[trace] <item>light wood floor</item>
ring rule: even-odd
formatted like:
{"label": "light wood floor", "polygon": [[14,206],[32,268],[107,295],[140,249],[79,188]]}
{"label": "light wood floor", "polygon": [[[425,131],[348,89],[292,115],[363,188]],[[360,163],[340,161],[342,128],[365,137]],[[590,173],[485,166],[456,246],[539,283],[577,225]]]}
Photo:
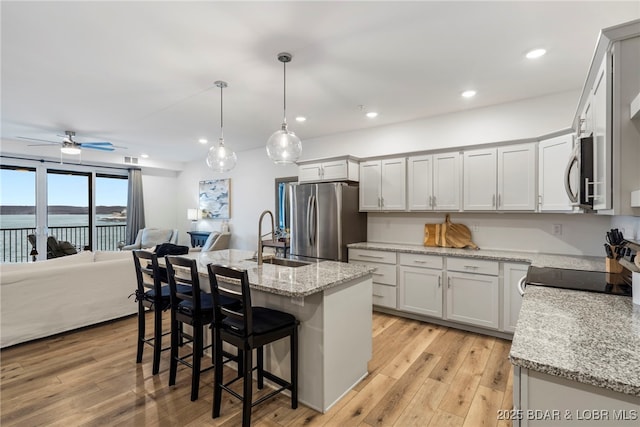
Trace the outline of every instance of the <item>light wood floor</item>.
{"label": "light wood floor", "polygon": [[[146,347],[142,365],[135,363],[136,317],[131,317],[96,327],[6,349],[1,352],[1,426],[57,426],[102,425],[159,426],[240,425],[241,417],[239,402],[224,393],[221,418],[213,420],[211,416],[213,370],[202,375],[199,400],[190,402],[190,373],[187,367],[179,368],[176,387],[168,387],[168,352],[163,353],[160,374],[151,376],[151,347]],[[509,341],[378,313],[373,314],[373,357],[369,364],[370,375],[327,413],[323,415],[301,405],[295,410],[290,409],[290,400],[282,395],[255,407],[252,414],[252,424],[258,426],[487,426],[507,426],[507,422],[497,420],[497,410],[512,408],[512,372],[508,359]]]}

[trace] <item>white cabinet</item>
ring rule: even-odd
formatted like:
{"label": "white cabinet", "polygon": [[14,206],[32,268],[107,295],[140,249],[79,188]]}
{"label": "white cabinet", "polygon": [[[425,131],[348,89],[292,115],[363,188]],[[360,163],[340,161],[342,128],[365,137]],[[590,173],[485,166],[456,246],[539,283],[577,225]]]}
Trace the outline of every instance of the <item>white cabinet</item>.
{"label": "white cabinet", "polygon": [[536,198],[536,143],[512,145],[495,148],[466,151],[464,155],[464,206],[464,210],[491,211],[495,210],[512,211],[534,211]]}
{"label": "white cabinet", "polygon": [[397,307],[396,268],[396,253],[358,249],[349,249],[349,263],[365,265],[372,267],[376,269],[372,274],[373,287],[372,292],[372,299],[373,305],[395,309]]}
{"label": "white cabinet", "polygon": [[396,158],[394,159],[389,159],[365,161],[360,163],[360,211],[388,211],[405,210],[406,206],[406,158]]}
{"label": "white cabinet", "polygon": [[573,148],[573,134],[568,134],[540,141],[538,150],[539,158],[538,188],[539,194],[538,200],[540,212],[550,211],[555,212],[572,211],[573,209],[571,202],[568,197],[564,184],[566,167]]}
{"label": "white cabinet", "polygon": [[359,181],[359,172],[358,163],[352,159],[339,159],[337,160],[306,163],[300,163],[298,167],[298,176],[299,182],[337,181]]}
{"label": "white cabinet", "polygon": [[464,197],[463,210],[476,210],[480,211],[489,210],[496,210],[497,170],[497,153],[496,148],[467,151],[464,152],[463,179],[463,189]]}
{"label": "white cabinet", "polygon": [[[450,258],[448,262],[447,275],[447,287],[446,298],[447,304],[446,319],[491,329],[499,329],[499,282],[497,274],[499,267],[498,262],[456,258]],[[479,274],[456,271],[454,270],[475,271],[492,274]]]}
{"label": "white cabinet", "polygon": [[425,255],[405,254],[400,254],[398,272],[399,276],[398,303],[398,309],[404,311],[442,318],[443,295],[442,286],[442,269],[443,261],[442,257]]}
{"label": "white cabinet", "polygon": [[515,332],[517,322],[522,301],[522,297],[519,292],[518,287],[518,283],[521,278],[527,274],[528,264],[510,263],[503,263],[503,322],[501,330],[508,332]]}
{"label": "white cabinet", "polygon": [[593,167],[594,177],[594,183],[588,187],[589,194],[593,194],[593,208],[596,210],[612,209],[611,189],[612,185],[612,153],[611,138],[607,133],[607,118],[612,114],[606,110],[611,104],[607,102],[608,96],[610,97],[611,88],[609,87],[610,83],[606,73],[608,57],[606,55],[599,69],[591,93],[591,124],[594,142],[594,163]]}
{"label": "white cabinet", "polygon": [[408,209],[413,211],[428,210],[440,210],[451,211],[460,209],[461,180],[460,153],[443,153],[431,155],[408,157]]}

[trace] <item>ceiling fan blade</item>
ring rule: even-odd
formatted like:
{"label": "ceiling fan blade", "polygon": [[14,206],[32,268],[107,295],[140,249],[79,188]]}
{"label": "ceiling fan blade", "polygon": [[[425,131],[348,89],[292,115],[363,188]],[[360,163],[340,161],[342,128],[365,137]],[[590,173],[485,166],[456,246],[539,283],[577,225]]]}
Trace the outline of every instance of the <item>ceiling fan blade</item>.
{"label": "ceiling fan blade", "polygon": [[34,141],[44,142],[52,144],[60,144],[60,142],[56,141],[52,141],[34,138],[17,136],[16,138],[27,140]]}
{"label": "ceiling fan blade", "polygon": [[29,144],[28,146],[32,147],[43,146],[51,147],[53,145],[49,143],[46,144]]}
{"label": "ceiling fan blade", "polygon": [[86,145],[82,144],[81,146],[84,150],[84,148],[88,149],[104,151],[112,151],[116,150],[112,147],[106,146],[96,146]]}
{"label": "ceiling fan blade", "polygon": [[85,146],[112,146],[112,143],[108,142],[83,142],[78,144]]}

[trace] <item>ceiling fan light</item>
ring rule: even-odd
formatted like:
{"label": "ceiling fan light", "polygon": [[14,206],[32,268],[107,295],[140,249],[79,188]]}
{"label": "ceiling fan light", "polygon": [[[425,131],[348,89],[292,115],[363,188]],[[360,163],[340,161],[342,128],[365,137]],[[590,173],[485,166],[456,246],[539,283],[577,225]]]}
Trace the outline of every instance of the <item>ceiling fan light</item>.
{"label": "ceiling fan light", "polygon": [[287,130],[287,123],[283,123],[281,129],[273,133],[268,140],[266,148],[269,157],[275,164],[291,164],[298,160],[302,151],[302,144],[300,138],[296,136],[294,132]]}
{"label": "ceiling fan light", "polygon": [[237,161],[237,157],[236,153],[228,149],[224,145],[224,141],[221,137],[218,145],[210,148],[208,154],[206,161],[207,166],[217,172],[223,173],[232,170],[236,165]]}
{"label": "ceiling fan light", "polygon": [[81,153],[81,149],[76,146],[70,145],[66,146],[61,147],[61,152],[65,154],[72,155],[78,155]]}

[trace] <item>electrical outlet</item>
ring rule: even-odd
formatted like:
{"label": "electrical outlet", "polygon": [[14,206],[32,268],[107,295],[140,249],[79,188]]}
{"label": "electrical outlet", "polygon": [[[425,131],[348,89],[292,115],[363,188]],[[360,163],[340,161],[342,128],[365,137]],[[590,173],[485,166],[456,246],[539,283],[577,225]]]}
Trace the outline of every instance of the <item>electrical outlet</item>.
{"label": "electrical outlet", "polygon": [[471,227],[471,231],[475,233],[479,232],[479,225],[477,224],[472,224]]}
{"label": "electrical outlet", "polygon": [[563,235],[562,234],[562,224],[553,224],[552,229],[552,235],[557,236]]}

